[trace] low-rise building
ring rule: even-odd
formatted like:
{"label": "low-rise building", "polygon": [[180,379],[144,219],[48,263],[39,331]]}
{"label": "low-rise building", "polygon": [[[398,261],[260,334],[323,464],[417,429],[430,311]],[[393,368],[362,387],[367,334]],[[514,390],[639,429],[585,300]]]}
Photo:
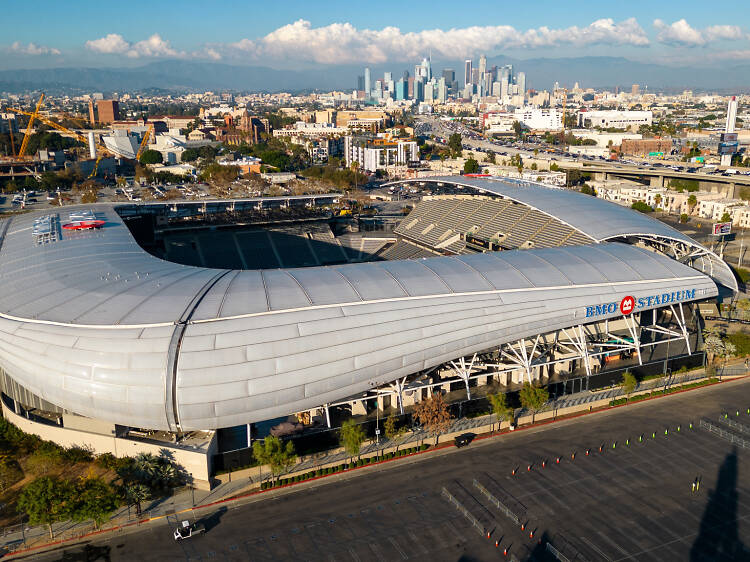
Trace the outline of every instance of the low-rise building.
{"label": "low-rise building", "polygon": [[578,126],[582,127],[591,128],[597,127],[601,128],[636,129],[643,125],[651,126],[653,119],[653,113],[649,111],[600,110],[590,111],[585,109],[578,112]]}
{"label": "low-rise building", "polygon": [[514,115],[516,120],[520,122],[525,128],[536,131],[558,131],[563,129],[562,112],[556,108],[543,108],[523,107],[515,110]]}
{"label": "low-rise building", "polygon": [[673,147],[672,139],[625,139],[621,141],[620,152],[624,155],[643,157],[647,157],[652,153],[660,153],[669,154]]}
{"label": "low-rise building", "polygon": [[384,170],[391,166],[415,164],[419,162],[419,151],[416,141],[412,140],[347,136],[345,140],[344,150],[346,164],[349,168],[353,163],[357,163],[360,170],[371,172],[379,170]]}

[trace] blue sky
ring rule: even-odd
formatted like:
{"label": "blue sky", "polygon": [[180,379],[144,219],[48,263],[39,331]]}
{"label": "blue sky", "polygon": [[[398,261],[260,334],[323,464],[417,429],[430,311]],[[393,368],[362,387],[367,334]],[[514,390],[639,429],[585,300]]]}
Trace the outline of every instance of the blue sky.
{"label": "blue sky", "polygon": [[320,2],[281,0],[276,2],[131,0],[124,2],[77,0],[67,3],[40,0],[33,4],[33,18],[29,18],[30,3],[13,1],[3,7],[0,25],[0,68],[72,66],[133,66],[157,59],[171,58],[220,61],[235,64],[264,64],[279,68],[334,64],[374,64],[410,60],[432,49],[435,59],[460,58],[468,56],[504,54],[520,58],[601,55],[611,55],[670,64],[723,61],[750,62],[750,9],[740,9],[738,3],[711,3],[682,0],[611,2],[577,0],[573,2],[476,0],[465,2],[436,0],[431,2],[333,0]]}

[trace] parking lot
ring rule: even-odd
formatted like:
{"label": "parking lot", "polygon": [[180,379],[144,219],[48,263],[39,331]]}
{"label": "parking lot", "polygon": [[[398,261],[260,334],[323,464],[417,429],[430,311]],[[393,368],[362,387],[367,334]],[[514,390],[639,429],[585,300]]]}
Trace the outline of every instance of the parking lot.
{"label": "parking lot", "polygon": [[[451,448],[395,465],[391,463],[265,495],[263,500],[198,511],[194,517],[206,522],[207,534],[175,543],[171,527],[177,520],[148,525],[141,532],[99,539],[84,546],[69,547],[35,560],[96,560],[95,555],[113,560],[452,560],[500,560],[506,547],[508,560],[553,560],[552,548],[567,560],[747,560],[746,544],[750,544],[750,476],[745,468],[750,451],[698,425],[703,418],[733,435],[750,438],[750,418],[746,397],[750,381],[742,380],[510,434],[502,438],[476,441],[458,450]],[[727,412],[738,427],[719,422],[721,412]],[[462,510],[445,497],[443,488],[460,500]],[[700,489],[691,491],[695,480],[700,479]]]}

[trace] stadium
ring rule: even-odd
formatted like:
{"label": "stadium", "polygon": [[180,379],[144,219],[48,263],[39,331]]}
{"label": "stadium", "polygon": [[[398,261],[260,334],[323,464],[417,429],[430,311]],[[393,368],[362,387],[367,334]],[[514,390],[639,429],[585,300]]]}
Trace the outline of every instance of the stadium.
{"label": "stadium", "polygon": [[[693,358],[701,339],[699,303],[716,303],[738,291],[734,273],[716,254],[680,232],[645,215],[578,192],[498,178],[456,176],[395,182],[391,188],[419,191],[418,200],[406,217],[358,222],[352,217],[336,217],[339,194],[235,200],[132,204],[104,203],[13,216],[0,222],[0,386],[4,416],[23,429],[65,445],[83,443],[98,451],[121,455],[168,450],[200,482],[208,482],[223,447],[216,435],[229,429],[247,428],[247,448],[252,425],[294,416],[307,426],[331,426],[331,409],[344,405],[354,415],[394,408],[400,412],[436,391],[459,392],[468,400],[490,382],[509,389],[527,380],[556,385],[575,375],[582,380],[605,373],[614,365],[645,365],[677,357]],[[103,223],[100,229],[69,228],[80,215]]]}

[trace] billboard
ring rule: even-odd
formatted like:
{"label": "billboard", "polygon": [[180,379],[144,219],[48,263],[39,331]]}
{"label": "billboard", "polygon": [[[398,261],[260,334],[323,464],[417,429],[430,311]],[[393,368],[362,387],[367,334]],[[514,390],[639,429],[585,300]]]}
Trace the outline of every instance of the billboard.
{"label": "billboard", "polygon": [[720,138],[720,142],[723,143],[734,143],[738,142],[738,134],[735,132],[731,133],[721,133]]}
{"label": "billboard", "polygon": [[734,154],[738,152],[738,142],[734,142],[726,143],[719,143],[718,154],[722,155],[729,154]]}
{"label": "billboard", "polygon": [[721,236],[730,234],[731,230],[731,222],[724,222],[720,223],[713,223],[713,235],[717,236]]}

